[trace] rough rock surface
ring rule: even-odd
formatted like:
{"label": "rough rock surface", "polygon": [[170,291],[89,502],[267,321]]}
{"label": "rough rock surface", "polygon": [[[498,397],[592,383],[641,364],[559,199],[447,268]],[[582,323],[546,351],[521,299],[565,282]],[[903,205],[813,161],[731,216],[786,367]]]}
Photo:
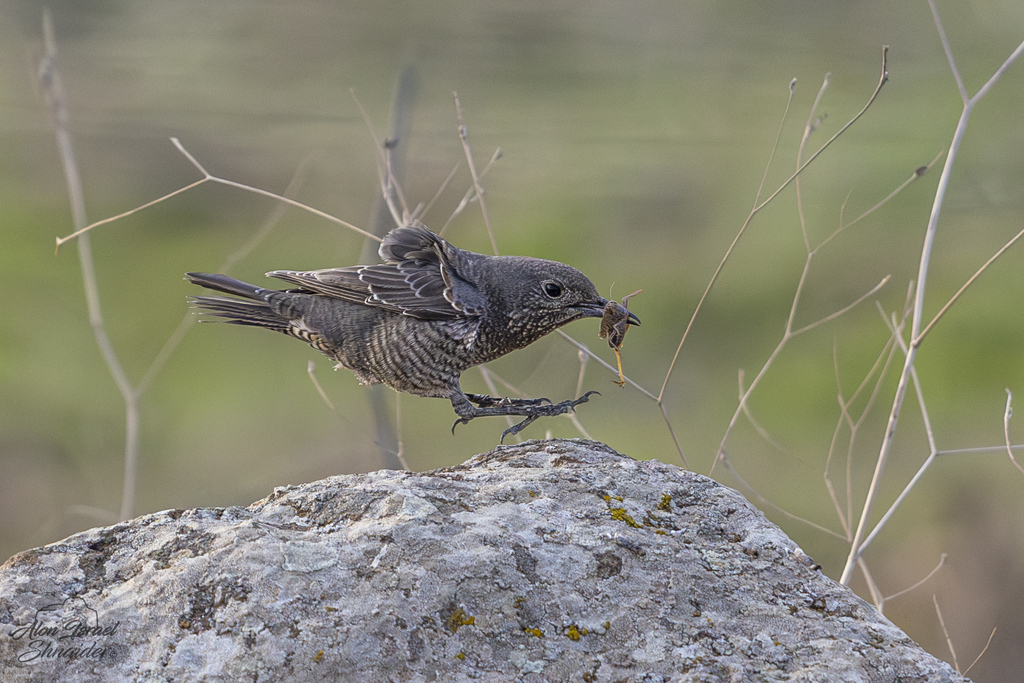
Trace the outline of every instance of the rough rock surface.
{"label": "rough rock surface", "polygon": [[965,681],[855,595],[821,574],[795,544],[738,494],[707,478],[655,461],[637,462],[601,444],[575,440],[530,442],[496,449],[456,467],[421,473],[382,471],[286,487],[247,508],[175,510],[152,514],[16,555],[0,568],[0,678],[4,681],[683,681]]}

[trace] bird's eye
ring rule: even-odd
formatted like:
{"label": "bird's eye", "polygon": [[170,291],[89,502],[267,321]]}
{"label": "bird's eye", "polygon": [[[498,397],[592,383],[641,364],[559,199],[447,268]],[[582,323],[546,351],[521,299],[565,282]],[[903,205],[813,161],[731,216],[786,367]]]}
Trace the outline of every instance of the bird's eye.
{"label": "bird's eye", "polygon": [[561,297],[564,292],[563,286],[558,282],[553,280],[549,280],[542,283],[542,290],[547,297],[554,299]]}

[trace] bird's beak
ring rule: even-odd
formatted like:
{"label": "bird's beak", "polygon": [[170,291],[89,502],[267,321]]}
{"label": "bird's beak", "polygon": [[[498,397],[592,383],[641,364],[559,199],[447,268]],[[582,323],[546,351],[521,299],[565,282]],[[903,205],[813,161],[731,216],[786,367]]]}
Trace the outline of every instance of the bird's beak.
{"label": "bird's beak", "polygon": [[582,303],[574,307],[582,312],[582,317],[603,317],[604,313],[604,307],[608,300],[600,296],[598,302],[591,303],[591,302]]}

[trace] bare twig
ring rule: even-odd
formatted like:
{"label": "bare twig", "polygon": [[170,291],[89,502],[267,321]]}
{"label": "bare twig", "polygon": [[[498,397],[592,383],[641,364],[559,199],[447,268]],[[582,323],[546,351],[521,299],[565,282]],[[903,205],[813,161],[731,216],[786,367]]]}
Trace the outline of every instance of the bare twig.
{"label": "bare twig", "polygon": [[368,238],[381,242],[380,238],[346,221],[292,199],[258,188],[212,175],[188,152],[176,137],[172,137],[171,142],[205,177],[188,185],[126,212],[76,229],[72,234],[56,239],[57,250],[66,242],[80,237],[93,229],[131,215],[207,182],[214,182],[271,198],[289,205],[306,211],[324,219],[352,230]]}
{"label": "bare twig", "polygon": [[754,198],[754,210],[756,210],[767,179],[768,174],[781,141],[782,136],[788,116],[789,110],[792,104],[795,94],[797,79],[793,78],[790,82],[789,87],[789,96],[787,100],[786,105],[780,120],[780,123],[776,138],[769,153],[769,157],[765,165],[761,180]]}
{"label": "bare twig", "polygon": [[[107,366],[125,402],[125,418],[126,424],[124,478],[119,518],[126,519],[132,515],[135,495],[140,427],[139,402],[194,322],[194,316],[186,315],[162,347],[140,381],[134,387],[120,361],[106,332],[101,308],[88,231],[95,227],[118,220],[181,193],[213,178],[203,170],[204,178],[132,210],[90,225],[86,224],[82,186],[68,126],[68,112],[56,65],[56,45],[50,13],[44,11],[44,35],[46,54],[38,72],[43,92],[52,113],[61,157],[64,164],[71,200],[75,233],[57,241],[57,246],[77,236],[91,327]],[[257,234],[224,265],[225,270],[247,254],[266,234],[280,218],[283,211],[282,206]],[[301,172],[297,172],[288,191],[302,182]],[[193,164],[202,167],[178,144],[179,148]],[[304,162],[299,171],[309,165]]]}
{"label": "bare twig", "polygon": [[580,366],[579,370],[576,388],[574,396],[581,396],[583,392],[583,388],[586,375],[586,369],[589,357],[584,351],[577,349],[577,355]]}
{"label": "bare twig", "polygon": [[788,455],[792,455],[784,446],[776,441],[768,431],[753,415],[746,401],[742,401],[746,391],[744,383],[744,372],[741,368],[738,372],[738,400],[742,406],[743,412],[749,423],[765,442],[769,444],[781,453]]}
{"label": "bare twig", "polygon": [[1007,454],[1012,464],[1020,471],[1024,474],[1024,468],[1018,463],[1013,454],[1010,437],[1009,428],[1009,424],[1012,413],[1012,409],[1011,405],[1012,399],[1012,394],[1008,388],[1006,389],[1007,397],[1004,413],[1004,433],[1006,449]]}
{"label": "bare twig", "polygon": [[[929,454],[918,470],[873,528],[860,544],[861,552],[866,549],[893,516],[898,508],[914,488],[939,455],[937,448],[931,423],[919,378],[916,368],[911,368],[911,376],[915,389],[929,445]],[[886,318],[883,312],[883,318],[890,326],[893,337],[905,355],[909,352],[901,333],[902,326],[898,327]]]}
{"label": "bare twig", "polygon": [[309,360],[307,364],[307,373],[315,388],[318,393],[327,406],[333,411],[336,408],[322,387],[315,375],[316,368],[316,364],[313,360]]}
{"label": "bare twig", "polygon": [[891,595],[885,597],[875,604],[880,613],[883,613],[885,603],[906,594],[914,591],[920,587],[933,577],[943,566],[947,558],[947,553],[942,553],[938,562],[934,568],[924,577],[912,585]]}
{"label": "bare twig", "polygon": [[984,271],[988,269],[994,261],[1007,251],[1012,246],[1024,235],[1024,229],[1022,229],[996,252],[973,274],[947,302],[917,336],[916,341],[918,345],[939,320],[943,317],[950,307],[961,297],[968,287],[976,281]]}
{"label": "bare twig", "polygon": [[[129,380],[105,328],[90,241],[86,237],[78,242],[78,247],[90,324],[94,337],[114,382],[125,403],[125,442],[123,487],[119,518],[128,520],[134,507],[140,427],[138,393]],[[52,115],[55,133],[67,184],[76,234],[84,234],[87,222],[82,184],[68,125],[68,111],[57,66],[57,51],[52,20],[49,10],[44,10],[43,23],[45,54],[38,71],[41,87]]]}
{"label": "bare twig", "polygon": [[[350,94],[360,112],[373,143],[377,156],[378,175],[383,199],[386,207],[390,212],[395,225],[404,225],[406,217],[398,209],[394,201],[393,190],[395,186],[393,177],[390,172],[390,160],[388,155],[387,144],[379,138],[374,129],[370,117],[352,88]],[[375,238],[380,242],[380,237]]]}
{"label": "bare twig", "polygon": [[[612,373],[617,375],[617,369],[599,356],[591,350],[584,344],[573,338],[562,330],[558,330],[555,332],[575,347],[581,352],[585,354]],[[636,382],[625,375],[625,383],[639,391],[648,398],[657,401],[658,397]]]}
{"label": "bare twig", "polygon": [[857,121],[870,108],[888,79],[887,65],[887,45],[882,52],[881,75],[875,89],[862,109],[842,127],[812,155],[798,167],[795,172],[769,196],[754,207],[740,228],[712,276],[693,313],[685,329],[668,369],[658,396],[659,403],[663,401],[666,389],[672,375],[680,353],[698,314],[734,249],[757,213],[767,205],[787,187],[837,139]]}
{"label": "bare twig", "polygon": [[751,495],[758,499],[762,505],[769,507],[792,520],[797,521],[810,527],[822,533],[842,540],[846,537],[842,534],[810,520],[794,514],[777,505],[762,495],[734,469],[727,458],[719,458],[725,467],[735,478],[742,488],[743,488]]}
{"label": "bare twig", "polygon": [[782,337],[746,390],[740,398],[739,403],[728,424],[719,446],[718,455],[711,469],[712,473],[717,462],[726,460],[726,454],[725,445],[742,412],[750,396],[757,387],[786,345],[794,338],[848,311],[876,293],[891,279],[887,276],[874,287],[849,305],[820,320],[796,330],[792,329],[793,318],[795,314],[811,260],[809,256],[805,263],[805,267],[803,272],[794,297],[789,318]]}
{"label": "bare twig", "polygon": [[[1004,444],[996,446],[986,446],[948,449],[943,449],[936,452],[936,456],[963,455],[977,455],[993,453],[1005,453],[1008,447]],[[1013,444],[1010,448],[1014,450],[1024,450],[1024,444]]]}
{"label": "bare twig", "polygon": [[77,229],[75,232],[63,238],[57,236],[55,254],[65,242],[72,240],[95,228],[112,223],[183,193],[207,182],[208,178],[204,178],[171,192],[156,199],[152,200],[123,213],[104,219]]}
{"label": "bare twig", "polygon": [[[840,416],[833,434],[823,472],[824,481],[838,518],[849,540],[853,535],[849,523],[853,513],[852,468],[854,449],[860,428],[881,392],[883,383],[894,356],[895,344],[891,335],[879,353],[874,363],[857,388],[848,399],[844,399],[839,375],[838,358],[838,349],[834,346],[833,359],[837,388],[837,400],[840,410]],[[850,433],[847,443],[845,466],[845,512],[832,480],[830,469],[841,427],[845,423]],[[853,404],[870,382],[875,377],[872,391],[858,417],[855,420],[850,411]]]}
{"label": "bare twig", "polygon": [[817,327],[833,320],[843,315],[859,305],[882,289],[891,279],[891,275],[887,275],[870,290],[846,306],[828,315],[791,332],[791,337],[798,336],[812,330]]}
{"label": "bare twig", "polygon": [[847,229],[855,225],[879,209],[914,182],[920,178],[937,163],[942,156],[943,152],[940,152],[934,159],[924,166],[916,168],[911,174],[909,178],[896,188],[888,195],[877,203],[848,223],[844,223],[841,216],[840,224],[838,228],[818,245],[816,249],[820,249],[837,237]]}
{"label": "bare twig", "polygon": [[[967,98],[933,0],[928,0],[952,70],[960,88],[964,106],[956,127],[939,180],[927,226],[920,259],[912,317],[909,347],[900,376],[872,477],[840,581],[845,584],[849,582],[854,566],[864,549],[862,544],[866,533],[871,511],[877,499],[881,478],[889,459],[901,409],[912,374],[917,351],[923,340],[922,323],[926,282],[939,218],[954,164],[974,106],[1010,64],[1014,62],[1024,50],[1023,41],[974,97]],[[931,322],[923,331],[931,330]],[[928,462],[932,460],[935,454],[933,450]]]}
{"label": "bare twig", "polygon": [[499,253],[494,234],[491,227],[484,199],[484,192],[476,169],[468,139],[468,131],[464,122],[461,104],[457,92],[453,92],[458,126],[458,134],[463,147],[469,169],[473,180],[473,184],[480,207],[486,229],[495,255]]}
{"label": "bare twig", "polygon": [[858,568],[862,571],[866,583],[869,589],[871,596],[872,604],[879,604],[883,598],[882,593],[872,575],[869,568],[863,560],[859,560],[858,563]]}
{"label": "bare twig", "polygon": [[953,665],[959,674],[960,671],[955,650],[953,645],[947,628],[944,621],[936,596],[933,593],[933,602],[938,619],[953,661]]}
{"label": "bare twig", "polygon": [[448,175],[438,188],[433,197],[428,201],[419,215],[423,221],[425,218],[434,204],[441,196],[450,183],[454,178],[459,169],[459,164],[457,162]]}
{"label": "bare twig", "polygon": [[400,463],[404,470],[408,471],[412,471],[407,462],[404,456],[404,441],[402,427],[402,401],[400,392],[395,392],[395,413],[396,429],[398,448],[394,455]]}
{"label": "bare twig", "polygon": [[[796,162],[797,167],[801,166],[803,152],[811,135],[817,128],[819,120],[815,118],[818,107],[830,82],[831,73],[826,73],[821,86],[809,111],[800,143],[798,147]],[[803,240],[807,251],[811,250],[810,241],[807,230],[803,206],[803,197],[800,177],[797,177],[795,183],[795,192],[797,208]]]}
{"label": "bare twig", "polygon": [[962,673],[965,677],[977,662],[978,662],[988,649],[993,639],[997,629],[994,627],[984,647],[974,660],[972,661],[971,665],[966,668]]}
{"label": "bare twig", "polygon": [[[477,196],[475,186],[471,186],[466,192],[460,202],[440,229],[437,234],[443,236],[452,223]],[[482,179],[502,156],[501,148],[496,149],[488,163],[478,172],[478,178]]]}
{"label": "bare twig", "polygon": [[[137,390],[140,395],[145,393],[162,370],[197,319],[192,311],[187,311],[178,325],[161,348],[137,386]],[[239,262],[249,255],[269,234],[282,218],[287,208],[285,204],[278,204],[257,232],[241,247],[226,258],[215,272],[227,274]],[[291,197],[305,181],[312,155],[308,155],[298,167],[284,193],[286,197]]]}
{"label": "bare twig", "polygon": [[[877,86],[862,109],[806,160],[802,159],[803,150],[814,127],[814,113],[828,84],[827,76],[822,86],[808,119],[798,153],[796,171],[767,198],[762,201],[755,200],[755,205],[723,256],[695,308],[670,363],[660,390],[656,398],[677,449],[682,457],[682,452],[668,416],[664,403],[665,393],[681,351],[697,316],[730,256],[756,214],[792,182],[799,180],[800,173],[844,132],[864,114],[874,101],[888,78],[886,64],[888,48],[883,48],[881,73]],[[739,404],[725,432],[711,471],[719,461],[727,461],[725,443],[740,414],[748,411],[747,400],[782,349],[790,339],[813,329],[842,315],[878,291],[890,278],[885,278],[878,285],[856,301],[832,314],[798,329],[794,329],[794,321],[808,273],[814,256],[829,240],[815,248],[811,247],[801,209],[800,218],[807,256],[792,303],[783,338],[740,398]],[[899,188],[865,214],[873,212],[882,206],[902,188]],[[790,83],[790,102],[792,98],[794,83]],[[757,195],[758,200],[763,188],[759,187]],[[788,115],[789,102],[785,108]],[[798,205],[800,201],[798,184]],[[774,147],[770,159],[774,157]]]}
{"label": "bare twig", "polygon": [[967,101],[969,97],[957,66],[939,14],[933,0],[927,0],[940,38],[940,41],[944,49],[951,72],[954,78],[963,101]]}

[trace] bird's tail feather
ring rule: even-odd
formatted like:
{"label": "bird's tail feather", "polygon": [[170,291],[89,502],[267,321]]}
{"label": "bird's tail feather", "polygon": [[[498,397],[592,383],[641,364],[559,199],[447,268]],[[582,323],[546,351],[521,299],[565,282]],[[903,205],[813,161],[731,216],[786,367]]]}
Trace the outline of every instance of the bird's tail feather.
{"label": "bird's tail feather", "polygon": [[254,300],[264,301],[263,293],[267,290],[222,274],[213,274],[193,272],[185,274],[189,282],[205,288]]}
{"label": "bird's tail feather", "polygon": [[267,301],[267,294],[274,293],[274,290],[267,290],[221,274],[187,273],[186,277],[192,283],[213,290],[242,297],[249,300],[244,300],[215,296],[191,296],[187,298],[193,306],[201,311],[223,319],[230,323],[268,328],[285,332],[289,329],[290,323],[287,318],[274,311]]}
{"label": "bird's tail feather", "polygon": [[223,319],[229,323],[262,327],[287,332],[291,325],[289,320],[273,311],[269,305],[261,301],[245,301],[223,297],[193,296],[188,299],[193,306],[203,312]]}

